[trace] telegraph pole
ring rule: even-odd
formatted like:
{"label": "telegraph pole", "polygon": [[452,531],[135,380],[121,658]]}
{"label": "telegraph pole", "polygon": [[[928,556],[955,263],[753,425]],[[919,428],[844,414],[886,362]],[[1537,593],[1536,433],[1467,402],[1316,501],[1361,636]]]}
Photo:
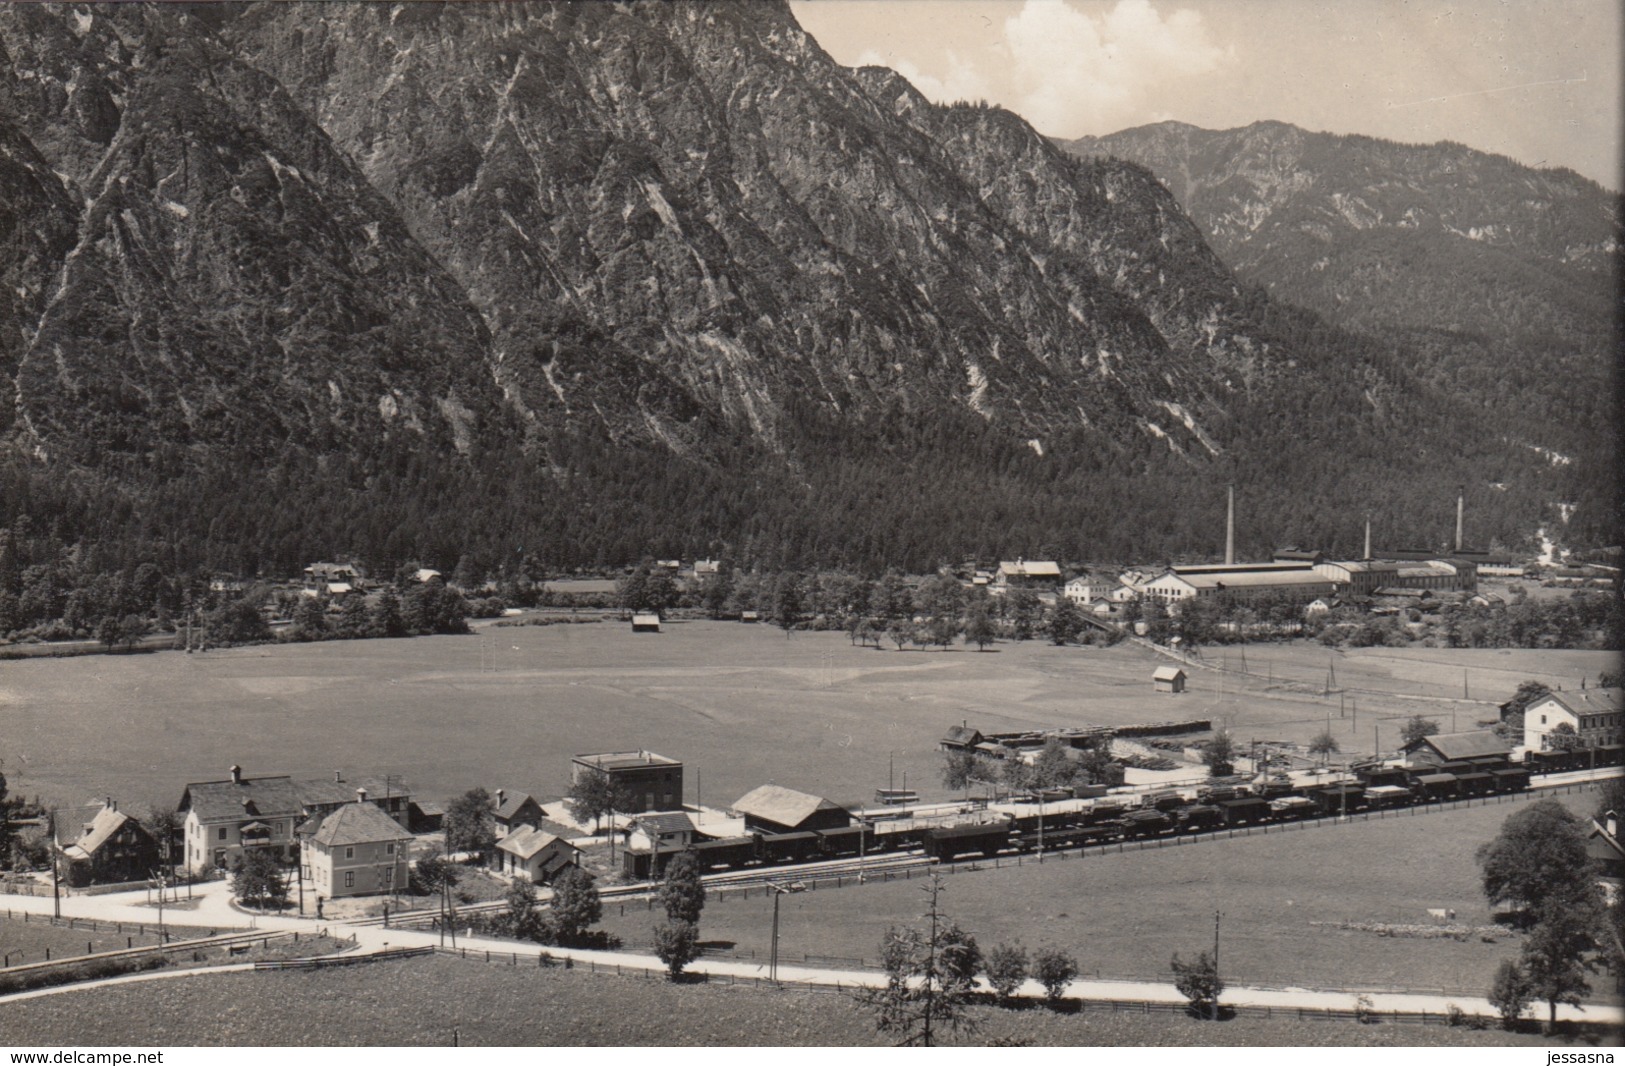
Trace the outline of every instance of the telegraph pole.
{"label": "telegraph pole", "polygon": [[[1222,915],[1217,908],[1214,913],[1214,944],[1213,961],[1215,984],[1217,986],[1219,970],[1220,922]],[[1214,1021],[1218,1021],[1219,1013],[1218,995],[1216,991],[1213,1000],[1213,1012],[1212,1017]]]}
{"label": "telegraph pole", "polygon": [[51,849],[52,863],[53,911],[54,920],[60,921],[61,917],[60,907],[59,874],[59,858],[55,822],[56,811],[52,809],[48,816],[49,841]]}

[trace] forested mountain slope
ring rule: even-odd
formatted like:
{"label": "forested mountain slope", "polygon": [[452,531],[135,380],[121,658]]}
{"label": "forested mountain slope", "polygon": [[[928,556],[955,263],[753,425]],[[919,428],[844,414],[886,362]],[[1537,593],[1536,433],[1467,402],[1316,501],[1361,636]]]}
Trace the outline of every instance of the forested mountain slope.
{"label": "forested mountain slope", "polygon": [[1339,331],[1240,284],[1166,189],[1138,164],[1072,159],[1007,111],[931,105],[891,72],[840,68],[774,3],[114,5],[0,7],[0,177],[10,221],[0,265],[18,327],[0,333],[9,450],[0,508],[22,562],[45,566],[76,545],[75,566],[286,572],[317,556],[350,555],[381,567],[409,558],[494,572],[529,556],[551,566],[621,564],[645,555],[729,554],[746,563],[925,567],[973,553],[1125,559],[1214,552],[1224,482],[1238,483],[1244,551],[1292,539],[1353,551],[1365,511],[1395,540],[1442,540],[1458,483],[1481,505],[1480,541],[1522,542],[1555,497],[1546,464],[1411,375],[1405,346]]}
{"label": "forested mountain slope", "polygon": [[1614,309],[1622,226],[1619,196],[1570,171],[1539,169],[1453,143],[1406,145],[1365,137],[1313,133],[1276,121],[1220,132],[1169,121],[1067,144],[1079,158],[1132,160],[1148,167],[1164,182],[1241,280],[1261,286],[1274,297],[1315,310],[1334,323],[1393,339],[1415,354],[1417,376],[1445,396],[1494,413],[1517,439],[1573,460],[1559,473],[1569,500],[1582,499],[1580,538],[1603,535],[1600,489],[1615,481],[1617,400],[1612,380],[1619,353]]}

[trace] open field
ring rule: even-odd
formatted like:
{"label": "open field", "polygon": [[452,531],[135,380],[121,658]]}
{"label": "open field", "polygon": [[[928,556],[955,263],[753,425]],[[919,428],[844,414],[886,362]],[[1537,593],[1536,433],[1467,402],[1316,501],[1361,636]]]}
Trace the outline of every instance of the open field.
{"label": "open field", "polygon": [[[0,1006],[0,1028],[34,1044],[113,1045],[317,1045],[508,1046],[630,1045],[733,1046],[865,1046],[878,1044],[870,1017],[842,994],[669,984],[663,980],[588,974],[580,970],[518,968],[434,957],[307,973],[228,974],[201,980],[163,980],[70,993]],[[983,1044],[1017,1037],[1039,1045],[1150,1046],[1401,1046],[1426,1045],[1564,1047],[1564,1042],[1531,1035],[1430,1026],[1242,1019],[1211,1023],[1168,1014],[1134,1015],[1095,1010],[1065,1015],[1042,1009],[1007,1011],[986,1007],[973,1009],[981,1030],[961,1042]]]}
{"label": "open field", "polygon": [[[784,633],[767,626],[701,621],[669,623],[659,635],[634,635],[622,624],[486,628],[470,635],[0,663],[0,752],[13,792],[73,803],[110,794],[131,805],[175,804],[186,781],[222,778],[234,762],[248,773],[400,773],[418,794],[438,801],[479,784],[556,795],[566,789],[572,753],[646,747],[687,762],[686,799],[722,806],[765,781],[801,788],[847,803],[865,802],[889,779],[939,798],[937,739],[964,719],[986,731],[1089,723],[1118,724],[1198,717],[1227,718],[1243,743],[1251,737],[1307,740],[1330,719],[1346,751],[1371,745],[1377,715],[1459,711],[1463,729],[1531,676],[1569,684],[1614,664],[1612,653],[1366,649],[1335,654],[1316,644],[1250,646],[1246,653],[1251,677],[1195,669],[1187,694],[1156,695],[1149,684],[1158,657],[1142,647],[1058,648],[1039,642],[997,644],[994,650],[905,651],[855,648],[838,633]],[[1357,717],[1338,717],[1345,697],[1322,695],[1329,662],[1339,685],[1356,690]],[[1464,668],[1474,703],[1421,702],[1367,693],[1416,693],[1459,698]],[[1210,649],[1207,660],[1240,666],[1240,649]],[[1396,743],[1398,721],[1380,723],[1383,746]]]}
{"label": "open field", "polygon": [[[1428,908],[1452,908],[1460,926],[1490,926],[1492,918],[1483,898],[1473,852],[1529,801],[1513,796],[1506,803],[1335,825],[1279,827],[1268,833],[1144,851],[1026,861],[1019,867],[945,874],[942,908],[984,947],[1019,939],[1030,949],[1053,945],[1075,956],[1086,975],[1161,980],[1175,951],[1189,957],[1212,945],[1214,910],[1221,910],[1221,960],[1228,981],[1268,986],[1405,988],[1482,995],[1499,960],[1518,954],[1519,938],[1505,933],[1494,941],[1386,937],[1313,923],[1431,924]],[[780,956],[798,964],[804,954],[876,962],[888,926],[915,924],[924,906],[924,878],[782,896]],[[768,958],[772,899],[759,895],[708,901],[701,923],[702,939]],[[623,918],[617,905],[606,908],[605,927],[622,936],[630,949],[647,945],[659,914],[628,904]],[[1596,806],[1596,790],[1561,796],[1561,801],[1587,817]]]}

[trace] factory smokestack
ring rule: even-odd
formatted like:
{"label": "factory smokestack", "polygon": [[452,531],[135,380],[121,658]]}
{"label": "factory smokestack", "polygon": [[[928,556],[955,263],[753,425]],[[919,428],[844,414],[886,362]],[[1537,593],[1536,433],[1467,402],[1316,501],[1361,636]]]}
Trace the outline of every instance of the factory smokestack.
{"label": "factory smokestack", "polygon": [[1459,490],[1456,522],[1455,545],[1455,551],[1459,553],[1463,547],[1464,492],[1464,486]]}
{"label": "factory smokestack", "polygon": [[1228,490],[1227,522],[1226,535],[1225,562],[1227,566],[1234,565],[1234,490],[1232,484]]}
{"label": "factory smokestack", "polygon": [[1371,522],[1368,514],[1365,525],[1365,533],[1364,552],[1363,559],[1367,561],[1371,560],[1372,556],[1371,539]]}

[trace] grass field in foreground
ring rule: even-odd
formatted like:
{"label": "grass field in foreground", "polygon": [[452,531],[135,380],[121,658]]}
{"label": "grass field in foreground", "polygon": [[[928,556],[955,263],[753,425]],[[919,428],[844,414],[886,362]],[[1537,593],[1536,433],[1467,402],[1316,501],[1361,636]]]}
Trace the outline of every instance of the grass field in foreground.
{"label": "grass field in foreground", "polygon": [[[659,978],[620,977],[559,968],[542,970],[436,957],[304,973],[228,974],[200,980],[164,980],[89,990],[0,1005],[0,1027],[14,1044],[97,1046],[196,1045],[421,1046],[540,1046],[601,1045],[803,1046],[879,1044],[871,1018],[841,994],[670,984]],[[1092,1010],[1060,1015],[1044,1009],[1004,1011],[989,1007],[974,1010],[981,1031],[953,1042],[984,1043],[1017,1037],[1044,1046],[1261,1046],[1562,1045],[1536,1036],[1433,1026],[1242,1019],[1213,1023],[1164,1014],[1144,1016]]]}
{"label": "grass field in foreground", "polygon": [[[1397,987],[1482,995],[1500,959],[1517,955],[1520,941],[1510,934],[1495,941],[1387,937],[1314,925],[1350,921],[1429,925],[1428,908],[1452,908],[1463,926],[1491,925],[1473,852],[1527,801],[1514,796],[1506,803],[1343,824],[1290,829],[1153,850],[1071,857],[945,875],[941,909],[975,936],[982,947],[1019,939],[1030,949],[1053,945],[1075,956],[1086,975],[1163,980],[1174,952],[1190,957],[1213,944],[1215,910],[1220,911],[1221,959],[1227,981],[1276,987]],[[888,926],[916,924],[924,906],[924,878],[786,895],[780,899],[781,958],[800,963],[803,954],[876,960]],[[701,940],[727,943],[767,959],[773,900],[758,896],[709,901],[701,918]],[[618,905],[607,908],[605,926],[633,947],[649,943],[658,913],[629,903],[623,918]],[[1559,797],[1587,817],[1597,803],[1595,790]]]}
{"label": "grass field in foreground", "polygon": [[[158,944],[162,941],[156,930],[156,920],[145,927],[145,933],[138,933],[134,925],[127,925],[124,932],[117,932],[107,923],[100,923],[99,931],[80,923],[71,929],[66,918],[54,925],[45,917],[31,915],[27,921],[20,913],[14,918],[0,917],[0,960],[10,958],[10,966],[45,961],[45,951],[49,947],[53,960],[87,954],[87,944],[93,953]],[[172,939],[185,939],[209,935],[210,929],[165,924]]]}
{"label": "grass field in foreground", "polygon": [[[795,787],[847,803],[866,802],[889,781],[940,799],[938,738],[964,719],[985,730],[1227,716],[1239,738],[1309,739],[1330,716],[1346,751],[1370,745],[1375,715],[1460,710],[1461,722],[1487,714],[1527,676],[1570,684],[1614,663],[1611,653],[1368,649],[1336,654],[1316,644],[1250,646],[1247,678],[1196,670],[1187,694],[1153,694],[1149,676],[1159,660],[1143,647],[1057,648],[1043,642],[1001,643],[988,652],[857,649],[840,633],[783,633],[769,626],[675,621],[657,635],[634,635],[622,624],[493,628],[474,635],[344,642],[7,663],[0,673],[0,736],[12,791],[66,801],[111,794],[129,803],[174,805],[187,781],[222,779],[233,763],[252,774],[400,773],[418,796],[438,801],[477,785],[558,796],[567,786],[572,753],[648,748],[686,761],[686,800],[724,806],[765,781]],[[1339,685],[1376,691],[1459,697],[1464,669],[1477,704],[1424,703],[1359,695],[1357,719],[1339,717],[1340,697],[1319,695],[1331,662]],[[1207,657],[1240,668],[1241,651],[1211,649]],[[1384,745],[1395,742],[1398,723],[1382,723]]]}

